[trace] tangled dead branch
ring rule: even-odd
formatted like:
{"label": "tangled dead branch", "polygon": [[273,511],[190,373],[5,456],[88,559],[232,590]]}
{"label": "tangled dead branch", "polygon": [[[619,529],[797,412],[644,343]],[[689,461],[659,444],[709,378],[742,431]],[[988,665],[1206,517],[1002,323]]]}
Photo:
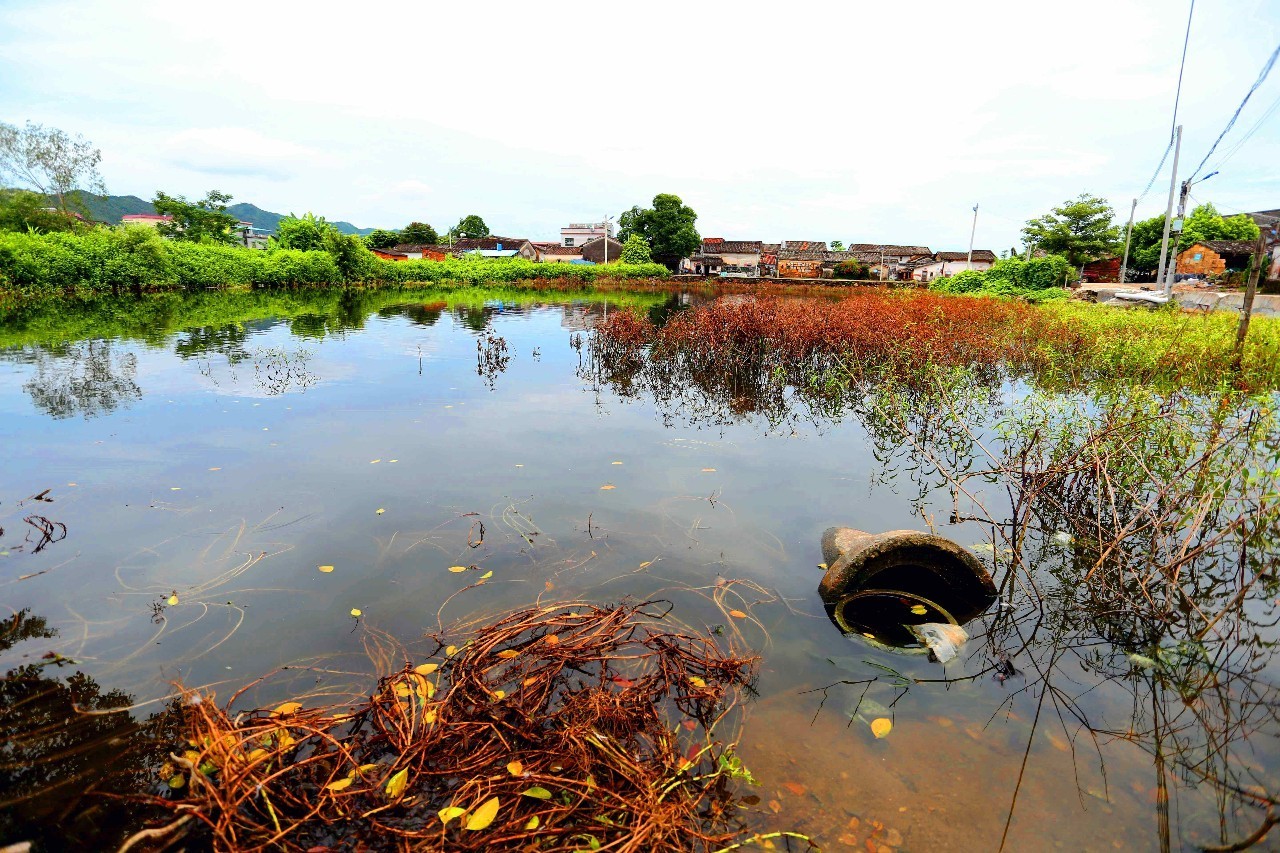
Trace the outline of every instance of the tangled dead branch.
{"label": "tangled dead branch", "polygon": [[242,689],[225,708],[190,693],[190,742],[164,771],[179,796],[168,803],[177,814],[193,814],[218,849],[354,850],[407,849],[493,850],[715,850],[742,839],[745,827],[736,814],[735,780],[753,781],[734,753],[739,717],[733,713],[752,677],[756,660],[723,651],[710,639],[675,630],[651,602],[605,607],[574,603],[521,610],[490,624],[464,626],[455,637],[435,637],[435,657],[384,676],[366,702],[354,707],[305,708],[298,702],[246,713],[234,710]]}

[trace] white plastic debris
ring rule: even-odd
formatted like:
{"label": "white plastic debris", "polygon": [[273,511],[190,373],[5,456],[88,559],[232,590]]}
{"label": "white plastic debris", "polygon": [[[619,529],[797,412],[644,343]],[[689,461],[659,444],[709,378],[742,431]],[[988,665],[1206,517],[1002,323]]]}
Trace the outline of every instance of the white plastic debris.
{"label": "white plastic debris", "polygon": [[1073,536],[1069,533],[1065,531],[1058,531],[1053,534],[1052,539],[1056,544],[1065,547],[1071,546],[1075,541]]}
{"label": "white plastic debris", "polygon": [[921,643],[931,650],[939,662],[944,664],[957,656],[960,648],[970,638],[963,627],[947,623],[931,622],[906,626]]}

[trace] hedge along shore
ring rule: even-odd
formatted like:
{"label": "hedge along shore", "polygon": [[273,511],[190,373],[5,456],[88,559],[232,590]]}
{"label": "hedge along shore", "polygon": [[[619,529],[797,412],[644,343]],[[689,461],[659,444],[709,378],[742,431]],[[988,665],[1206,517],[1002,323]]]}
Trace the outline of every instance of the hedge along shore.
{"label": "hedge along shore", "polygon": [[467,259],[391,261],[380,259],[361,247],[340,257],[325,251],[281,249],[262,250],[165,240],[149,228],[138,226],[119,229],[96,229],[82,233],[29,234],[0,232],[0,293],[7,301],[66,296],[84,297],[102,294],[217,288],[229,286],[310,286],[505,283],[552,280],[571,286],[589,285],[599,280],[627,280],[667,278],[667,268],[657,264],[590,266],[585,265],[536,263],[521,259]]}

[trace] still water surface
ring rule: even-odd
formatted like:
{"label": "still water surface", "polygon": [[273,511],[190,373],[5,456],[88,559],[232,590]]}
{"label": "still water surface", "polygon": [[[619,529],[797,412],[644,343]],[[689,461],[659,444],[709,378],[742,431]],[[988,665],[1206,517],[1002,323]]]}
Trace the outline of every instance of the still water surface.
{"label": "still water surface", "polygon": [[[914,486],[886,476],[859,421],[797,418],[780,425],[728,412],[714,424],[638,394],[625,397],[585,375],[578,336],[618,303],[599,295],[458,304],[441,294],[403,294],[363,307],[296,304],[282,317],[273,302],[230,323],[187,325],[178,307],[158,326],[117,329],[107,338],[57,333],[58,322],[10,321],[0,369],[0,616],[41,617],[53,635],[0,646],[0,665],[9,670],[53,651],[75,663],[44,672],[52,679],[83,671],[105,690],[126,693],[140,717],[159,709],[175,682],[210,686],[220,699],[273,668],[323,660],[368,673],[358,620],[409,640],[444,622],[531,603],[538,595],[608,602],[628,595],[672,598],[684,623],[709,630],[725,618],[702,598],[679,591],[731,578],[750,581],[769,593],[744,593],[758,622],[741,628],[763,656],[757,696],[747,711],[741,755],[761,784],[754,824],[811,833],[826,849],[988,850],[1006,849],[1142,850],[1160,847],[1155,741],[1136,720],[1157,701],[1147,678],[1098,664],[1124,655],[1067,626],[1011,659],[1022,675],[993,679],[991,648],[982,642],[987,616],[968,626],[975,639],[947,667],[847,638],[827,619],[818,595],[821,532],[836,524],[872,531],[923,527]],[[1211,787],[1168,773],[1170,844],[1175,850],[1213,841],[1245,834],[1262,814],[1219,803]],[[1275,740],[1269,736],[1242,759],[1257,781],[1274,790]],[[22,519],[34,510],[66,529],[44,548]],[[661,314],[689,302],[687,297],[660,294],[625,299]],[[459,563],[495,573],[489,582],[441,604],[477,577],[447,571]],[[939,531],[968,546],[983,541],[983,531],[939,523]],[[251,695],[264,704],[289,698],[287,679]],[[866,708],[894,720],[888,737],[873,737]],[[950,500],[942,493],[925,502],[925,514],[945,520]],[[901,690],[876,664],[927,682]],[[1056,681],[1048,696],[1035,673],[1051,659]],[[309,673],[292,684],[298,690],[323,688],[325,678]],[[23,827],[10,822],[0,844],[20,839]],[[24,820],[53,819],[55,809],[24,812]],[[39,783],[57,786],[59,758]],[[53,502],[17,503],[46,489]],[[0,800],[22,792],[13,775]]]}

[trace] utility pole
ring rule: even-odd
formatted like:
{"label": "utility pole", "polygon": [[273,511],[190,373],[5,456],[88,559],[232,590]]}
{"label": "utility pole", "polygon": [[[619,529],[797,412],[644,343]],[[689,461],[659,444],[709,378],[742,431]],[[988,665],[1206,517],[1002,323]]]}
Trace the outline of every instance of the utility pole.
{"label": "utility pole", "polygon": [[1135,198],[1132,203],[1130,215],[1126,232],[1126,239],[1123,260],[1119,270],[1119,283],[1124,285],[1126,276],[1127,262],[1129,254],[1132,228],[1138,200]]}
{"label": "utility pole", "polygon": [[[1176,129],[1176,137],[1171,179],[1161,246],[1161,250],[1157,274],[1157,283],[1163,273],[1168,250],[1169,239],[1175,193],[1177,186],[1177,169],[1180,152],[1180,146],[1182,134],[1182,126],[1178,125]],[[1171,295],[1171,286],[1170,290],[1166,290],[1166,296]]]}
{"label": "utility pole", "polygon": [[971,231],[971,236],[968,253],[966,269],[972,269],[972,259],[974,239],[976,234],[976,226],[979,204],[976,202],[973,208],[974,216]]}
{"label": "utility pole", "polygon": [[1258,283],[1262,268],[1267,259],[1266,246],[1267,242],[1266,231],[1261,228],[1256,242],[1251,260],[1251,267],[1241,310],[1241,316],[1237,331],[1234,359],[1235,366],[1238,371],[1242,361],[1243,350],[1250,323],[1252,309]]}
{"label": "utility pole", "polygon": [[1172,242],[1170,248],[1168,264],[1165,275],[1164,292],[1166,296],[1171,295],[1176,276],[1176,268],[1180,235],[1185,226],[1186,204],[1191,184],[1191,180],[1184,180],[1181,185],[1176,215],[1173,221],[1173,228],[1170,236]]}
{"label": "utility pole", "polygon": [[604,226],[604,264],[607,265],[608,261],[608,241],[611,228],[611,222],[612,216],[607,216],[603,224]]}

